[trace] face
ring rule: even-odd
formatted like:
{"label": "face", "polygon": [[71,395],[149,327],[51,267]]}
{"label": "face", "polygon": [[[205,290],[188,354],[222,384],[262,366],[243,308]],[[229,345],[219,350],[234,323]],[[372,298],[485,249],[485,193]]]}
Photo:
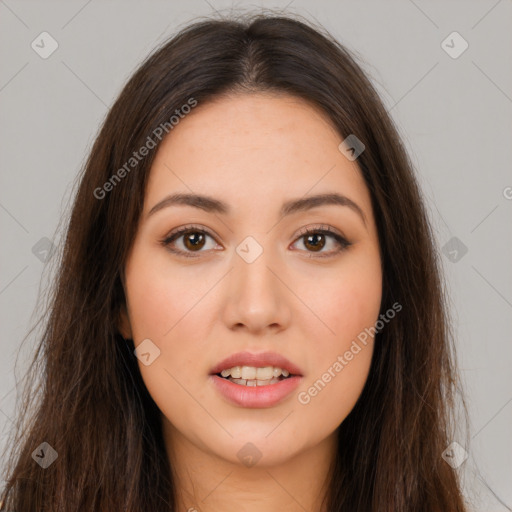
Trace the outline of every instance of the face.
{"label": "face", "polygon": [[[373,338],[361,335],[378,321],[382,289],[379,243],[368,190],[356,162],[348,160],[338,148],[342,140],[323,113],[303,100],[284,95],[242,94],[200,104],[177,124],[160,146],[149,176],[142,217],[123,273],[127,304],[119,328],[125,338],[132,338],[140,356],[138,364],[146,387],[161,411],[165,435],[176,444],[186,444],[208,454],[238,464],[246,463],[244,456],[261,453],[260,466],[278,464],[316,446],[332,436],[356,403],[367,378],[373,350]],[[256,358],[236,357],[222,367],[249,366],[230,377],[244,378],[245,385],[212,374],[223,360],[242,351]],[[292,368],[289,378],[268,383],[269,370],[256,371],[252,367]],[[168,197],[177,194],[197,194],[214,200],[172,202]],[[332,201],[304,201],[328,193]],[[268,381],[262,385],[246,386],[252,380]]]}

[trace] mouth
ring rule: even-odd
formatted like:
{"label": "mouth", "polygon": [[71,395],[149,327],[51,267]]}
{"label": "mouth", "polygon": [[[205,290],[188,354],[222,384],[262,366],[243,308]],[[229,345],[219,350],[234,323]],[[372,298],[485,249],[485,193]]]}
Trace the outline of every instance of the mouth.
{"label": "mouth", "polygon": [[211,382],[220,394],[232,404],[247,408],[263,408],[275,406],[288,397],[298,386],[303,379],[303,374],[300,368],[281,355],[273,352],[268,352],[257,354],[246,352],[241,352],[228,357],[213,367],[210,373]]}
{"label": "mouth", "polygon": [[292,378],[299,375],[292,374],[287,370],[280,367],[268,366],[263,367],[247,366],[234,366],[234,367],[222,370],[223,371],[213,374],[241,386],[254,387],[261,386],[274,385],[284,380]]}
{"label": "mouth", "polygon": [[246,351],[234,354],[226,358],[215,365],[210,372],[210,375],[215,375],[240,385],[252,386],[265,385],[272,385],[286,379],[302,375],[302,370],[285,357],[275,352],[254,353]]}

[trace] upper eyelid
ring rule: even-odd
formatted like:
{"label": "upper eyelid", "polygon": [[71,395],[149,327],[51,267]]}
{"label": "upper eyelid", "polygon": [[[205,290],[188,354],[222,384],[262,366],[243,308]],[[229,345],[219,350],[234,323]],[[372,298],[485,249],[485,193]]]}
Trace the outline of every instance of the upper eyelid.
{"label": "upper eyelid", "polygon": [[[344,234],[327,224],[318,224],[320,225],[306,226],[300,229],[298,233],[295,236],[295,240],[304,236],[310,232],[327,232],[323,234],[330,235],[334,237],[337,236],[342,238],[348,242],[347,238]],[[209,230],[210,229],[201,226],[191,225],[187,225],[175,229],[165,236],[162,241],[166,241],[173,237],[177,237],[182,236],[188,232],[195,232],[193,231],[203,232],[214,239],[218,237]]]}
{"label": "upper eyelid", "polygon": [[202,232],[215,239],[218,238],[214,234],[207,229],[203,227],[197,226],[191,226],[183,226],[175,229],[168,234],[164,236],[163,241],[169,240],[170,238],[175,237],[183,236],[189,232],[195,232],[193,231]]}

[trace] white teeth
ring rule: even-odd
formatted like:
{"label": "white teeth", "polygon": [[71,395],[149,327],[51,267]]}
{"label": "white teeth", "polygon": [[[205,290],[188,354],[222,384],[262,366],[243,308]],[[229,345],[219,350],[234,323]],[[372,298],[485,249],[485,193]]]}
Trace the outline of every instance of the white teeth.
{"label": "white teeth", "polygon": [[[231,368],[230,373],[231,371],[231,377],[235,378],[235,379],[243,377],[242,376],[242,371],[240,366],[236,366],[236,367]],[[229,373],[229,370],[228,371]]]}
{"label": "white teeth", "polygon": [[273,376],[273,367],[271,366],[270,366],[262,368],[258,368],[256,372],[256,379],[262,381],[271,379]]}
{"label": "white teeth", "polygon": [[241,379],[241,380],[250,381],[254,380],[263,381],[271,380],[272,378],[276,379],[281,376],[286,377],[290,375],[289,371],[278,367],[269,366],[260,368],[248,366],[236,366],[228,369],[225,369],[220,372],[222,377],[227,378],[231,376],[234,380]]}
{"label": "white teeth", "polygon": [[262,386],[275,384],[281,381],[277,378],[273,378],[268,380],[251,380],[239,379],[235,379],[231,377],[228,377],[228,380],[240,385],[249,386],[253,387],[256,386]]}
{"label": "white teeth", "polygon": [[242,375],[242,379],[251,380],[255,379],[256,377],[256,373],[257,369],[255,367],[243,366],[242,367],[241,371]]}

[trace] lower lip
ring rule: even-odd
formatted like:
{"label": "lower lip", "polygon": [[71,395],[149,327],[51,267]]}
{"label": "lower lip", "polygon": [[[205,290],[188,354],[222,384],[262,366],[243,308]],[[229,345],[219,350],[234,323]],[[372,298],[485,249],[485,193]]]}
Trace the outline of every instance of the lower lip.
{"label": "lower lip", "polygon": [[216,387],[225,398],[232,403],[247,408],[265,408],[274,406],[283,400],[297,388],[302,380],[302,376],[296,376],[290,377],[273,384],[268,384],[264,386],[247,386],[234,383],[227,379],[214,375],[209,375]]}

